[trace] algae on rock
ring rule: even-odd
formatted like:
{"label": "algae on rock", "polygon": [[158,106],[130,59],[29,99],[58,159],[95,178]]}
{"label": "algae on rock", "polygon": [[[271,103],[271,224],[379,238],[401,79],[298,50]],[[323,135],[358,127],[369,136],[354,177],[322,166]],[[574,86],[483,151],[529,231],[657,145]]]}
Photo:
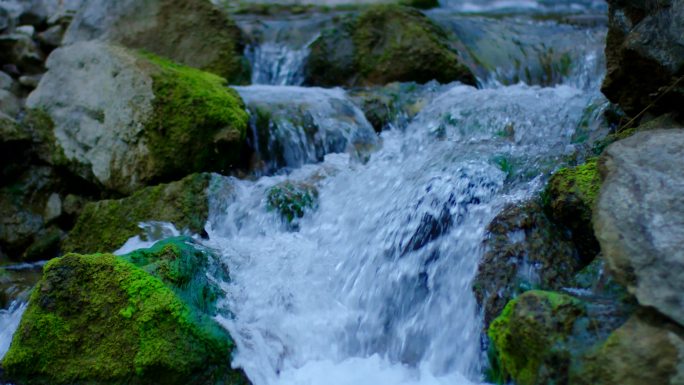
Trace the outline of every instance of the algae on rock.
{"label": "algae on rock", "polygon": [[352,86],[376,84],[380,85],[395,81],[413,81],[424,83],[434,79],[443,83],[459,80],[467,84],[476,85],[476,79],[467,67],[462,64],[455,49],[449,45],[446,32],[432,22],[424,15],[415,9],[394,5],[376,5],[368,8],[356,16],[344,20],[335,28],[325,31],[310,47],[311,51],[306,68],[306,83],[323,86]]}
{"label": "algae on rock", "polygon": [[315,208],[317,204],[318,192],[315,186],[310,184],[286,181],[273,187],[268,191],[267,202],[267,206],[269,210],[276,210],[286,222],[290,223],[304,216],[306,210]]}
{"label": "algae on rock", "polygon": [[229,359],[233,344],[226,332],[219,328],[208,329],[205,324],[198,323],[191,309],[158,279],[132,264],[111,254],[78,255],[70,254],[52,260],[45,266],[43,277],[32,294],[26,311],[10,348],[2,363],[7,378],[27,384],[103,384],[120,383],[143,384],[248,384],[243,374],[230,368]]}
{"label": "algae on rock", "polygon": [[202,233],[208,214],[208,201],[206,191],[211,179],[211,174],[194,174],[176,182],[145,188],[128,197],[117,200],[106,200],[89,203],[84,208],[75,225],[63,243],[62,248],[65,252],[93,253],[98,252],[113,252],[124,244],[129,238],[143,234],[138,223],[148,221],[172,222],[178,229],[188,230],[194,233]]}

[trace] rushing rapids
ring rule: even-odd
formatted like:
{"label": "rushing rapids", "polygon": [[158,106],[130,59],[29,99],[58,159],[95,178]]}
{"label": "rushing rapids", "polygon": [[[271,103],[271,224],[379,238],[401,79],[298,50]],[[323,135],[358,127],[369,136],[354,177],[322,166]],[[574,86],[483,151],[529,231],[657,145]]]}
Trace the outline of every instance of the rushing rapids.
{"label": "rushing rapids", "polygon": [[[245,50],[253,69],[253,86],[237,87],[252,116],[252,144],[262,158],[257,180],[215,177],[204,244],[218,251],[232,279],[220,283],[225,292],[218,321],[229,330],[239,347],[232,363],[244,369],[254,385],[387,384],[482,384],[484,360],[481,344],[482,323],[471,287],[486,234],[485,227],[506,203],[520,201],[539,191],[546,176],[564,156],[578,155],[601,128],[598,120],[605,102],[598,91],[603,67],[601,52],[605,32],[601,27],[585,30],[545,21],[510,19],[450,18],[450,12],[502,11],[510,8],[562,12],[579,9],[602,9],[602,3],[589,1],[552,7],[545,2],[515,1],[464,2],[446,1],[446,9],[434,10],[432,17],[448,28],[495,35],[512,30],[519,34],[497,42],[520,57],[496,56],[478,73],[481,89],[455,83],[441,87],[408,125],[384,132],[376,139],[368,121],[343,89],[300,88],[308,45],[332,17],[324,15],[314,19],[263,23],[269,28]],[[286,181],[315,187],[317,203],[306,209],[303,216],[288,222],[268,205],[269,190]],[[4,354],[26,304],[16,301],[0,313],[0,358]],[[570,69],[547,66],[544,60],[555,52],[567,52]],[[492,48],[466,36],[463,43],[477,54]],[[138,239],[130,239],[120,253],[151,245]],[[268,125],[260,127],[257,121],[259,114],[268,114]],[[174,228],[162,225],[161,235],[178,234]],[[286,34],[304,25],[310,29],[296,36]],[[584,36],[586,44],[568,47],[579,36]],[[553,31],[545,41],[528,37]],[[254,21],[245,19],[242,28]]]}

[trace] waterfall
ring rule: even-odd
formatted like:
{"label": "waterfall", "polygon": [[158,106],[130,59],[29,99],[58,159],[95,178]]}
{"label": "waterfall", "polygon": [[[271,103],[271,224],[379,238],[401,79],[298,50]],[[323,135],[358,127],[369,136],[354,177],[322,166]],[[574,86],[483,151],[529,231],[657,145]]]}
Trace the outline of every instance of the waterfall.
{"label": "waterfall", "polygon": [[22,316],[28,305],[22,301],[13,301],[7,309],[0,309],[0,362],[9,349],[12,337],[19,325]]}
{"label": "waterfall", "polygon": [[[565,154],[574,152],[573,138],[588,105],[603,99],[595,92],[587,92],[568,86],[544,88],[521,85],[481,90],[454,83],[434,99],[405,130],[384,131],[378,148],[366,162],[348,153],[327,154],[322,163],[305,165],[285,175],[263,177],[255,181],[222,178],[222,195],[214,197],[208,225],[209,245],[219,251],[232,279],[222,284],[227,295],[220,305],[232,315],[218,318],[235,339],[238,347],[233,364],[244,368],[255,385],[294,384],[474,384],[482,382],[481,322],[470,286],[481,255],[485,227],[505,203],[521,200],[539,189],[542,175]],[[314,185],[318,191],[318,204],[292,226],[267,207],[269,188],[285,181]],[[288,95],[289,88],[271,87],[268,93]]]}

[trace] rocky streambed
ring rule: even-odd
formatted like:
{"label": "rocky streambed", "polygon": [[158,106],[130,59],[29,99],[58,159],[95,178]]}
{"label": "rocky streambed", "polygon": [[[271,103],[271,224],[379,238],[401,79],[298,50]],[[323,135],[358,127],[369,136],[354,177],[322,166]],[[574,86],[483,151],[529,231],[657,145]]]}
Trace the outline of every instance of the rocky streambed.
{"label": "rocky streambed", "polygon": [[232,2],[193,0],[116,1],[84,0],[0,1],[0,208],[0,382],[18,384],[495,384],[684,384],[680,371],[684,332],[680,276],[684,270],[682,209],[684,142],[682,126],[683,2],[521,1],[416,1],[376,4]]}

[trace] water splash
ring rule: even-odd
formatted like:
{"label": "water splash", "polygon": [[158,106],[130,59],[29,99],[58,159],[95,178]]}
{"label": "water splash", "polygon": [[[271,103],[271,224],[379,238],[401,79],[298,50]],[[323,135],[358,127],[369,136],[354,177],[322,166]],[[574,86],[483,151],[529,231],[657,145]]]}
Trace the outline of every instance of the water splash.
{"label": "water splash", "polygon": [[9,349],[12,339],[14,333],[18,327],[22,316],[27,307],[27,303],[22,301],[13,301],[10,305],[8,309],[0,309],[0,362]]}

